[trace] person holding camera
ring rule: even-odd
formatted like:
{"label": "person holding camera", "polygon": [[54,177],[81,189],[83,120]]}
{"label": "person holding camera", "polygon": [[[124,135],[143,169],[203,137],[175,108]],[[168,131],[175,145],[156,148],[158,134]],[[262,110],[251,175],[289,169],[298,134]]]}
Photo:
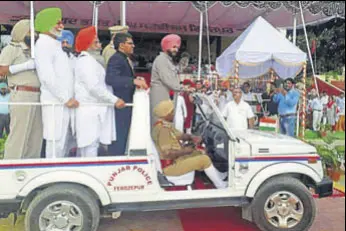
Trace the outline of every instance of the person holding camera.
{"label": "person holding camera", "polygon": [[274,98],[273,97],[274,102],[278,104],[278,110],[280,118],[280,130],[281,134],[287,135],[293,137],[294,137],[295,133],[297,114],[297,107],[300,97],[300,93],[296,90],[294,86],[295,82],[291,77],[285,81],[285,84],[283,88],[276,88]]}

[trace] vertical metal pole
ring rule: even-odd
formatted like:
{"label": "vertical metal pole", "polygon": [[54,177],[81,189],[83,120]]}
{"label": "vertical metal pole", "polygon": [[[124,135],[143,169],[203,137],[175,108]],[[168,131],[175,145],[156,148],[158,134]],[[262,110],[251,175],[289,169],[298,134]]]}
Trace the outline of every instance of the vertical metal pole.
{"label": "vertical metal pole", "polygon": [[95,1],[91,2],[93,3],[93,9],[92,22],[92,26],[95,26],[95,16],[96,2]]}
{"label": "vertical metal pole", "polygon": [[[205,5],[206,11],[205,10],[206,20],[206,26],[207,40],[208,56],[208,62],[210,68],[211,66],[211,54],[210,41],[209,24],[208,8],[207,1],[205,1]],[[211,70],[212,69],[208,70],[211,71]]]}
{"label": "vertical metal pole", "polygon": [[120,19],[121,23],[121,26],[126,26],[126,1],[121,1],[121,21]]}
{"label": "vertical metal pole", "polygon": [[53,144],[52,142],[53,150],[53,158],[54,158],[58,157],[56,155],[56,134],[55,129],[56,131],[55,123],[56,119],[55,121],[55,104],[54,102],[52,106],[53,114],[53,130],[52,128],[53,132]]}
{"label": "vertical metal pole", "polygon": [[31,49],[30,47],[31,54],[31,58],[35,59],[35,52],[34,48],[35,42],[35,37],[34,20],[34,1],[30,1],[30,29],[31,45],[30,43]]}
{"label": "vertical metal pole", "polygon": [[315,73],[314,64],[312,57],[309,43],[306,29],[305,20],[304,18],[302,4],[300,0],[299,2],[301,14],[301,17],[303,25],[303,26],[305,37],[307,48],[308,53],[310,62],[311,64],[313,75],[317,92],[318,97],[319,95],[318,85]]}
{"label": "vertical metal pole", "polygon": [[301,127],[302,131],[301,135],[303,140],[305,139],[305,135],[306,121],[306,76],[307,64],[305,63],[303,67],[303,94],[302,101],[303,99],[302,106],[302,111],[303,109],[302,116]]}
{"label": "vertical metal pole", "polygon": [[298,15],[294,14],[293,29],[293,44],[296,45],[297,31],[297,16]]}
{"label": "vertical metal pole", "polygon": [[99,7],[97,4],[95,7],[95,24],[94,25],[96,29],[96,33],[98,30],[98,17]]}
{"label": "vertical metal pole", "polygon": [[199,48],[198,65],[198,80],[202,79],[201,78],[201,74],[202,58],[202,46],[203,30],[203,12],[201,12],[200,15],[200,23],[199,40]]}

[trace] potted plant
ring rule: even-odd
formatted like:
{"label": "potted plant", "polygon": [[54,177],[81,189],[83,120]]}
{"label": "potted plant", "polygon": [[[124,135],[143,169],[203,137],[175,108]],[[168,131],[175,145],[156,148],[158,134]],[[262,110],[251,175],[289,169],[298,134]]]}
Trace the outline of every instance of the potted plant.
{"label": "potted plant", "polygon": [[319,130],[320,136],[321,138],[322,136],[322,138],[327,136],[327,126],[325,125],[321,125],[320,132]]}
{"label": "potted plant", "polygon": [[321,145],[317,147],[317,150],[322,159],[323,164],[327,175],[334,181],[336,182],[340,180],[341,175],[340,164],[340,159],[338,155],[338,153],[334,147],[330,147],[329,145]]}

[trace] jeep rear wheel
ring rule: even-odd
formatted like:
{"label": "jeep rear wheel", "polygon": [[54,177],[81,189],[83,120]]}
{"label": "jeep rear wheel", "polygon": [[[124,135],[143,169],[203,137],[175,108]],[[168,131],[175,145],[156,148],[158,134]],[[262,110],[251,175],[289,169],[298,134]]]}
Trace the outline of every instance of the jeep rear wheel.
{"label": "jeep rear wheel", "polygon": [[316,216],[316,206],[311,193],[304,184],[303,184],[297,179],[289,177],[277,177],[264,184],[257,193],[254,199],[252,209],[253,218],[257,226],[263,231],[297,231],[295,230],[305,231],[309,230]]}
{"label": "jeep rear wheel", "polygon": [[25,222],[25,227],[27,231],[37,230],[38,231],[96,231],[98,227],[100,214],[100,210],[96,200],[92,194],[84,187],[76,185],[64,184],[53,186],[46,189],[39,193],[30,204],[26,213]]}

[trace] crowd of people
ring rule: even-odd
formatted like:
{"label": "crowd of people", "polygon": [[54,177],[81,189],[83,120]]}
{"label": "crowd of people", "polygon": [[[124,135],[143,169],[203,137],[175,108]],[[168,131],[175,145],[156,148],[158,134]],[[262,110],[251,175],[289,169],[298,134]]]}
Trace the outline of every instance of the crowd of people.
{"label": "crowd of people", "polygon": [[312,90],[309,95],[308,110],[310,121],[309,127],[314,131],[326,130],[326,125],[329,125],[331,130],[334,132],[339,131],[345,131],[345,95],[346,94],[342,93],[338,96],[332,95],[328,95],[325,91],[319,96],[315,90]]}

